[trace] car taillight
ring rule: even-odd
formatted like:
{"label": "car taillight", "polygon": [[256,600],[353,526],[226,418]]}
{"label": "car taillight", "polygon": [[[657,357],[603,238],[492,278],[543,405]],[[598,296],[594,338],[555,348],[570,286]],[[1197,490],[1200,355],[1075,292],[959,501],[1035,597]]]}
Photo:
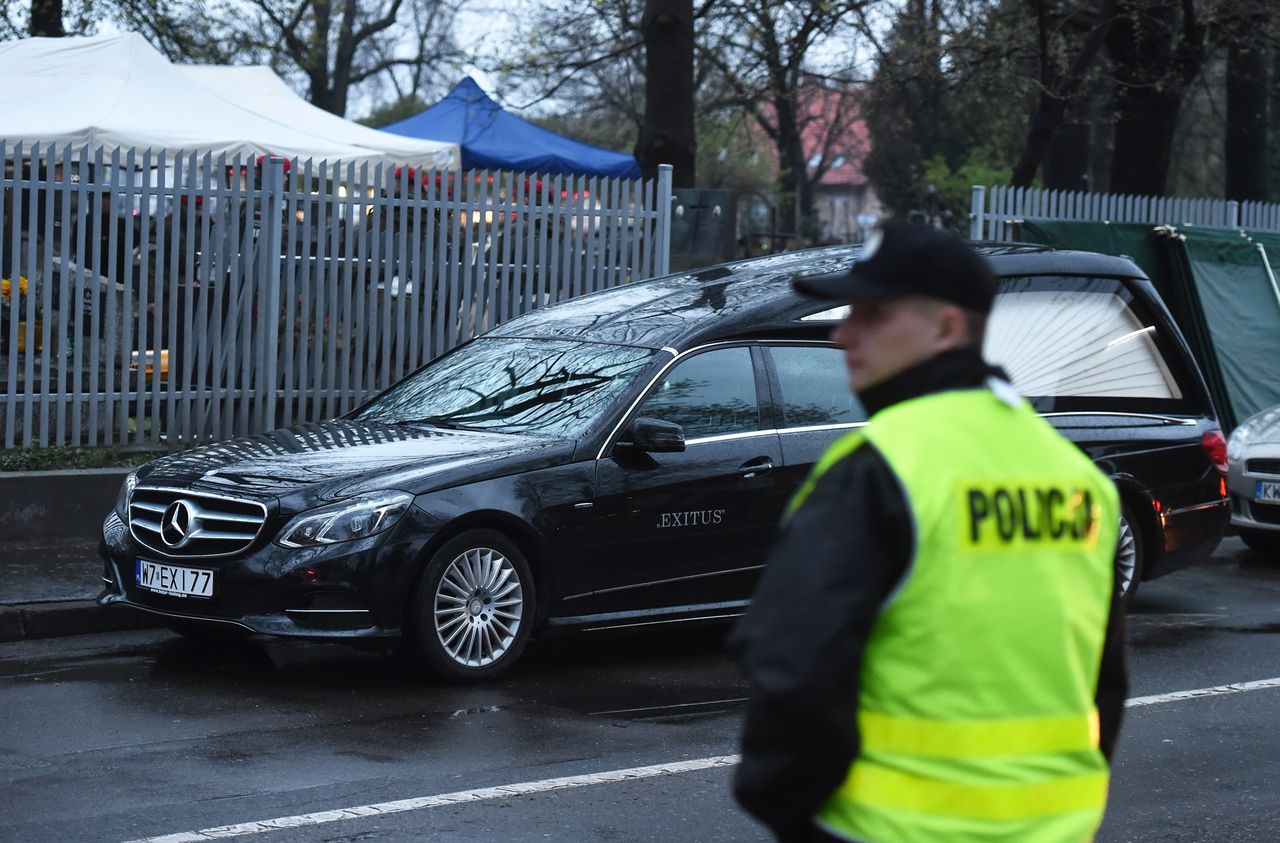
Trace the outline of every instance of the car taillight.
{"label": "car taillight", "polygon": [[1228,472],[1227,442],[1221,431],[1216,429],[1206,432],[1203,436],[1200,443],[1203,450],[1213,465],[1215,469],[1224,474]]}

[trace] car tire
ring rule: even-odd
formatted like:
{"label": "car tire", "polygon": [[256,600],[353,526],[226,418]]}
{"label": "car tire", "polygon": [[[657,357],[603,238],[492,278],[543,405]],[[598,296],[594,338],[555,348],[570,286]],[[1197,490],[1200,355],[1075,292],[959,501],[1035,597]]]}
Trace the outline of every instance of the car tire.
{"label": "car tire", "polygon": [[1280,531],[1261,530],[1248,528],[1239,528],[1239,533],[1242,540],[1250,549],[1262,553],[1275,553],[1280,552]]}
{"label": "car tire", "polygon": [[527,643],[534,620],[535,606],[533,576],[522,551],[504,535],[494,530],[475,529],[456,535],[436,550],[425,567],[415,594],[408,644],[423,664],[439,677],[450,682],[465,683],[491,680],[506,672],[517,661]]}
{"label": "car tire", "polygon": [[1126,606],[1131,604],[1138,590],[1144,568],[1145,554],[1145,539],[1140,522],[1135,518],[1132,510],[1127,503],[1122,503],[1116,558],[1116,588],[1120,594],[1121,603]]}

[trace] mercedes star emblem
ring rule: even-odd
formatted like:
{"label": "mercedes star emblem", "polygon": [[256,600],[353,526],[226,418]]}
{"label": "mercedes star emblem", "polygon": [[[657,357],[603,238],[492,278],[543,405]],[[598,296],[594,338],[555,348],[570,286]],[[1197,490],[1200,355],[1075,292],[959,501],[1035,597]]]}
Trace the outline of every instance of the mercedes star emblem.
{"label": "mercedes star emblem", "polygon": [[161,520],[161,536],[166,545],[175,548],[185,543],[193,528],[196,517],[193,505],[185,500],[179,500],[170,505],[165,511]]}

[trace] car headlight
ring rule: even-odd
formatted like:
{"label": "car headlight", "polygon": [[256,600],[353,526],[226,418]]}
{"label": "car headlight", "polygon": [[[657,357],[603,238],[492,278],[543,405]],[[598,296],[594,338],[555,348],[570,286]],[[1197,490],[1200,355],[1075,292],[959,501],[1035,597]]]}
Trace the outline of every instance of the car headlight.
{"label": "car headlight", "polygon": [[1237,462],[1243,458],[1250,435],[1251,431],[1249,427],[1242,426],[1233,431],[1228,441],[1228,460],[1233,463]]}
{"label": "car headlight", "polygon": [[131,471],[127,475],[120,488],[116,502],[115,509],[116,513],[122,520],[127,521],[128,512],[128,508],[132,494],[138,483],[137,475],[137,471]]}
{"label": "car headlight", "polygon": [[413,502],[413,495],[396,491],[361,494],[339,503],[319,508],[302,513],[289,522],[276,540],[278,544],[287,547],[321,546],[359,539],[379,533],[393,526]]}

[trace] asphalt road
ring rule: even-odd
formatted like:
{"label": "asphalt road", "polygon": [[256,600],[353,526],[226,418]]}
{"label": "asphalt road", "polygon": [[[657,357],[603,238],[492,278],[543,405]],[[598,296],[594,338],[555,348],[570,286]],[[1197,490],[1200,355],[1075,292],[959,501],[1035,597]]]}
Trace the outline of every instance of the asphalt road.
{"label": "asphalt road", "polygon": [[[752,841],[768,837],[735,809],[727,789],[746,689],[718,644],[724,628],[660,633],[601,634],[533,645],[516,673],[498,684],[444,688],[404,674],[391,658],[329,645],[245,642],[216,648],[196,647],[166,632],[143,631],[0,644],[0,841],[131,840],[292,817],[248,838],[265,841],[382,840]],[[1110,808],[1099,841],[1266,841],[1280,839],[1280,729],[1280,684],[1188,697],[1160,695],[1280,677],[1280,569],[1229,538],[1211,562],[1143,586],[1131,617],[1132,697],[1116,765]]]}

